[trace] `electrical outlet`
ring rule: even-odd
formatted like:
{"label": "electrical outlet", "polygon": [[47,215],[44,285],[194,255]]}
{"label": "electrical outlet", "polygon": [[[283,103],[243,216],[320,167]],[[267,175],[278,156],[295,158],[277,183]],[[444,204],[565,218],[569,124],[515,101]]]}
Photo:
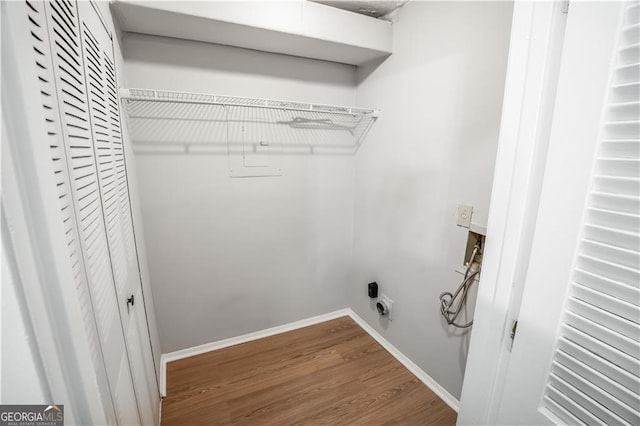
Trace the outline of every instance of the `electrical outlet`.
{"label": "electrical outlet", "polygon": [[469,228],[471,224],[471,218],[473,210],[473,206],[460,204],[458,207],[457,218],[457,225],[462,227]]}
{"label": "electrical outlet", "polygon": [[387,295],[383,294],[378,298],[376,305],[378,312],[381,316],[386,316],[390,320],[392,320],[393,310],[393,306],[394,302]]}

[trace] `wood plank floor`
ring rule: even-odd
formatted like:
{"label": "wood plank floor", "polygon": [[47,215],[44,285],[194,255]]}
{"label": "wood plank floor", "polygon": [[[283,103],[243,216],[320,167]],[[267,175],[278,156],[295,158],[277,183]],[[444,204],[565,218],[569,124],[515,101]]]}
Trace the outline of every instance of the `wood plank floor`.
{"label": "wood plank floor", "polygon": [[302,424],[347,425],[357,424],[366,425],[398,424],[405,425],[454,425],[457,414],[450,408],[384,349],[349,317],[343,317],[312,326],[169,363],[167,367],[167,395],[162,404],[162,425],[279,425]]}

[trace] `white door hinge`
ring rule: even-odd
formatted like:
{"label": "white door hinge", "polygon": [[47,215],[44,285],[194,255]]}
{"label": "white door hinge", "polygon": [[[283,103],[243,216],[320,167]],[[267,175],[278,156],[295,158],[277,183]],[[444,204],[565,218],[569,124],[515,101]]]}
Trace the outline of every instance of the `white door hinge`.
{"label": "white door hinge", "polygon": [[569,10],[570,2],[571,1],[567,0],[563,2],[562,9],[562,13],[567,14],[568,14]]}

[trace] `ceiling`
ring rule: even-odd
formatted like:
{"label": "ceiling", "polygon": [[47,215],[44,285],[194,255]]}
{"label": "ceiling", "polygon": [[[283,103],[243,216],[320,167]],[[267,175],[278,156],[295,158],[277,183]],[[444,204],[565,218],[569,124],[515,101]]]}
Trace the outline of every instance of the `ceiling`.
{"label": "ceiling", "polygon": [[355,0],[348,1],[336,0],[309,0],[314,2],[323,4],[345,10],[377,18],[381,18],[393,11],[398,9],[408,2],[408,0],[399,0],[393,1],[381,0],[377,1]]}

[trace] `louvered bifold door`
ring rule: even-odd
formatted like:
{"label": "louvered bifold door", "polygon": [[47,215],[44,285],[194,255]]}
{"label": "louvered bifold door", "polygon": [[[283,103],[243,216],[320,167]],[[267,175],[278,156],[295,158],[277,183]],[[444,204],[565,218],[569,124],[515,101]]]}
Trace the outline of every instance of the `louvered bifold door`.
{"label": "louvered bifold door", "polygon": [[[135,395],[140,418],[144,424],[156,423],[156,416],[159,397],[156,386],[147,386],[156,381],[146,318],[130,204],[122,135],[121,131],[112,35],[91,3],[79,3],[80,17],[81,50],[86,81],[89,113],[97,170],[98,186],[107,240],[108,252],[118,300],[120,319],[125,337],[125,348],[129,370],[119,372],[124,375],[130,374],[133,379]],[[141,332],[132,334],[131,330],[141,326]],[[116,400],[121,392],[116,388]]]}
{"label": "louvered bifold door", "polygon": [[129,197],[121,134],[111,36],[102,24],[97,14],[93,13],[89,5],[83,5],[81,20],[82,52],[84,63],[84,70],[88,87],[88,101],[98,172],[98,181],[105,221],[109,251],[125,330],[128,323],[128,315],[123,314],[128,310],[127,299],[135,293],[140,281],[129,203]]}
{"label": "louvered bifold door", "polygon": [[[109,393],[107,414],[109,421],[124,424],[137,424],[139,420],[122,327],[118,313],[118,304],[110,261],[100,193],[97,164],[94,154],[94,146],[88,97],[89,88],[85,81],[81,44],[81,28],[76,3],[65,0],[47,2],[27,2],[30,13],[28,17],[36,31],[32,32],[36,53],[42,57],[49,57],[47,65],[44,58],[36,66],[41,70],[40,83],[48,82],[47,89],[43,90],[45,115],[48,123],[53,118],[58,121],[56,128],[61,134],[51,145],[52,158],[57,185],[60,189],[64,222],[67,226],[70,251],[74,264],[79,295],[88,316],[93,316],[86,321],[94,324],[97,340],[92,343],[96,358],[97,370],[104,369],[108,387],[102,392]],[[111,407],[115,408],[116,415],[113,414]]]}
{"label": "louvered bifold door", "polygon": [[[78,69],[72,58],[78,54],[77,40],[73,38],[77,18],[74,5],[68,2],[52,3],[46,11],[43,1],[25,1],[25,17],[29,23],[36,75],[41,95],[43,116],[47,126],[47,143],[49,148],[53,167],[52,171],[60,202],[60,210],[76,288],[87,334],[107,420],[111,423],[115,423],[115,418],[107,374],[102,353],[101,334],[93,310],[92,297],[83,260],[83,250],[78,231],[78,218],[74,203],[73,188],[65,151],[63,130],[67,132],[67,137],[80,141],[69,145],[69,149],[79,150],[78,146],[87,146],[86,131],[88,125],[82,115],[75,112],[73,105],[82,105],[81,101],[74,102],[66,101],[64,109],[59,108],[54,75],[58,74],[58,82],[69,97],[78,96],[82,99],[82,76],[78,74]],[[54,68],[50,46],[55,46],[53,52],[57,57],[58,67]],[[53,33],[50,41],[49,27]]]}
{"label": "louvered bifold door", "polygon": [[635,2],[626,6],[601,130],[601,137],[588,204],[564,318],[543,405],[568,424],[640,424],[640,172],[640,5]]}

